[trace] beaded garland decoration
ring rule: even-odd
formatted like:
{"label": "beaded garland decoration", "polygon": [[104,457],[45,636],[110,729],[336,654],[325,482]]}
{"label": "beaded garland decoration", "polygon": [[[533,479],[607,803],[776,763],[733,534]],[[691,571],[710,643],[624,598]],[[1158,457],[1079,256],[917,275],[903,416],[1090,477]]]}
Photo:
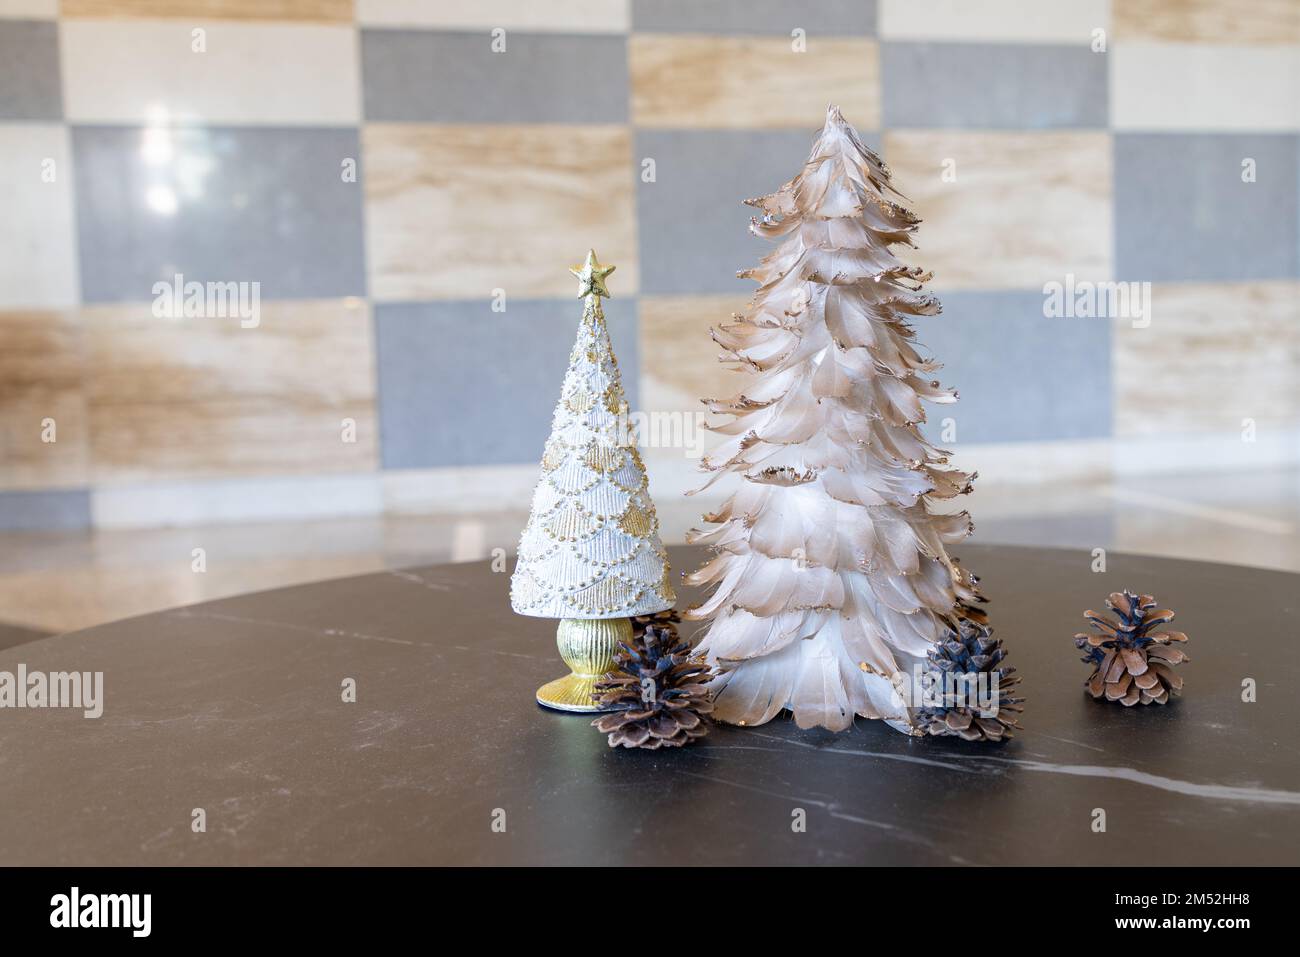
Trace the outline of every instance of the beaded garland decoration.
{"label": "beaded garland decoration", "polygon": [[542,474],[534,493],[529,519],[522,533],[511,588],[511,604],[518,614],[553,618],[611,618],[647,614],[670,608],[675,601],[654,505],[649,496],[647,476],[629,420],[620,374],[600,301],[609,295],[603,279],[616,267],[600,265],[592,251],[583,266],[572,269],[580,282],[583,314],[541,462]]}

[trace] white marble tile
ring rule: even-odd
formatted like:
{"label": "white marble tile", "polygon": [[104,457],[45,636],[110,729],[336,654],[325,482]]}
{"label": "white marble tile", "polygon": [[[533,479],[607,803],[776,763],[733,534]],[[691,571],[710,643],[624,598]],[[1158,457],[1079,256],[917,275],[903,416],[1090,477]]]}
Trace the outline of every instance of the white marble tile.
{"label": "white marble tile", "polygon": [[393,513],[426,513],[465,514],[495,511],[529,501],[540,476],[540,464],[531,464],[391,470],[381,473],[385,511]]}
{"label": "white marble tile", "polygon": [[1192,130],[1293,131],[1300,128],[1300,46],[1224,46],[1204,44],[1116,42],[1111,49],[1111,126],[1119,130]]}
{"label": "white marble tile", "polygon": [[297,519],[378,514],[384,508],[378,474],[351,474],[345,475],[248,478],[99,487],[91,492],[91,508],[96,528],[126,528],[213,523]]}
{"label": "white marble tile", "polygon": [[880,39],[943,40],[1011,42],[1090,43],[1093,29],[1108,27],[1110,0],[982,0],[975,4],[967,0],[880,0],[878,25]]}
{"label": "white marble tile", "polygon": [[1254,442],[1242,442],[1239,431],[1204,434],[1160,436],[1125,436],[1112,439],[1114,475],[1118,478],[1141,475],[1186,475],[1242,472],[1247,473],[1294,467],[1300,463],[1300,427],[1278,426],[1262,429]]}
{"label": "white marble tile", "polygon": [[58,0],[0,0],[0,19],[56,19],[59,14],[59,5]]}
{"label": "white marble tile", "polygon": [[111,18],[179,18],[201,22],[212,19],[239,19],[288,21],[309,20],[353,22],[354,9],[352,0],[62,0],[60,9],[62,17]]}
{"label": "white marble tile", "polygon": [[532,0],[476,0],[472,3],[432,2],[428,0],[357,0],[356,14],[358,22],[367,26],[394,27],[431,27],[460,30],[500,28],[534,32],[613,33],[626,31],[629,23],[628,0],[549,0],[545,4]]}
{"label": "white marble tile", "polygon": [[[195,121],[212,124],[353,125],[360,119],[357,42],[354,27],[340,25],[172,20],[65,20],[61,23],[62,65],[66,118],[79,123],[154,123],[162,121]],[[196,52],[196,30],[202,30],[203,52]]]}
{"label": "white marble tile", "polygon": [[68,129],[57,125],[0,125],[0,208],[3,212],[4,230],[0,245],[0,309],[64,307],[77,304],[79,296],[73,201],[73,172],[69,158]]}

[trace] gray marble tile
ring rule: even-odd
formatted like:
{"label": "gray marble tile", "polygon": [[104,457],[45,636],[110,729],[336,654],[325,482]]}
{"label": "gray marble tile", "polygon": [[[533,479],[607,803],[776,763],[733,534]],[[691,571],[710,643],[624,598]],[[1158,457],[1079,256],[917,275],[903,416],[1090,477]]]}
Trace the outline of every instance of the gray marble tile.
{"label": "gray marble tile", "polygon": [[57,24],[50,21],[0,20],[0,120],[57,120],[62,118],[62,105],[58,32]]}
{"label": "gray marble tile", "polygon": [[[1298,235],[1297,170],[1300,166],[1300,138],[1293,134],[1116,134],[1114,140],[1116,279],[1140,281],[1187,280],[1240,280],[1296,277],[1300,253]],[[1243,160],[1255,160],[1255,183],[1243,182]]]}
{"label": "gray marble tile", "polygon": [[354,183],[343,180],[343,162],[361,158],[357,130],[200,127],[165,129],[78,126],[72,128],[82,293],[87,302],[150,300],[153,283],[182,273],[188,281],[259,281],[263,298],[317,298],[365,294],[360,170]]}
{"label": "gray marble tile", "polygon": [[[655,161],[655,182],[647,183],[638,177],[637,207],[641,263],[641,292],[648,294],[693,294],[750,292],[754,282],[735,278],[736,271],[753,266],[772,249],[769,244],[748,234],[748,222],[757,211],[743,204],[743,200],[772,192],[799,173],[816,135],[815,131],[637,131],[634,158],[640,168],[648,157]],[[864,139],[874,146],[876,137],[864,132]]]}
{"label": "gray marble tile", "polygon": [[[505,313],[492,313],[488,301],[384,304],[375,306],[376,347],[382,462],[385,469],[539,462],[581,315],[581,302],[574,300],[508,300]],[[637,408],[637,339],[635,299],[608,299],[604,307],[630,407]]]}
{"label": "gray marble tile", "polygon": [[1108,120],[1107,58],[1083,46],[1049,46],[1024,44],[886,43],[882,45],[883,116],[885,128],[1049,129],[1054,128],[1106,128]]}
{"label": "gray marble tile", "polygon": [[89,528],[91,523],[90,492],[84,489],[0,491],[0,531],[10,531]]}
{"label": "gray marble tile", "polygon": [[648,32],[716,33],[732,35],[753,34],[789,35],[793,29],[802,28],[810,35],[847,36],[868,36],[876,34],[876,0],[711,0],[707,3],[696,0],[632,0],[632,26],[635,31]]}
{"label": "gray marble tile", "polygon": [[625,123],[628,99],[626,45],[623,36],[532,34],[508,31],[504,52],[492,52],[490,34],[422,31],[363,30],[361,40],[365,119],[372,121],[396,121],[470,123]]}
{"label": "gray marble tile", "polygon": [[[1044,318],[1042,294],[1035,292],[947,292],[940,297],[944,307],[942,315],[915,319],[921,354],[937,357],[944,365],[937,376],[945,387],[958,389],[959,401],[953,405],[927,405],[926,435],[947,449],[971,442],[1006,442],[1101,437],[1111,435],[1110,325],[1108,320]],[[940,439],[944,418],[955,420],[956,443]]]}

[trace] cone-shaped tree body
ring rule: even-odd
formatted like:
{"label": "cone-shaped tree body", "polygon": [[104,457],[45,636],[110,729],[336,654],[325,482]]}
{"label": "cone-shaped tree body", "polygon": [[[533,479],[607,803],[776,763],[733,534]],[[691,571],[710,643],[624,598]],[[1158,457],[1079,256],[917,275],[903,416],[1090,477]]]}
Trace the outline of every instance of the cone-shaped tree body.
{"label": "cone-shaped tree body", "polygon": [[542,475],[534,493],[530,516],[522,534],[511,589],[512,606],[519,614],[564,619],[602,619],[647,614],[670,608],[676,599],[668,577],[667,556],[659,537],[656,512],[648,492],[647,474],[628,422],[626,402],[600,299],[609,295],[603,280],[614,267],[601,267],[592,252],[583,266],[574,268],[585,307],[541,463]]}
{"label": "cone-shaped tree body", "polygon": [[915,668],[961,618],[982,620],[975,580],[948,555],[944,546],[964,539],[972,529],[968,513],[937,514],[932,501],[968,492],[973,476],[946,467],[948,454],[922,438],[923,400],[945,403],[957,398],[933,379],[938,363],[919,354],[907,318],[939,314],[939,302],[919,291],[930,275],[897,259],[890,248],[910,241],[919,219],[895,202],[888,169],[832,106],[803,171],[775,193],[749,202],[763,212],[750,231],[780,244],[758,267],[739,274],[760,284],[746,312],[712,332],[728,361],[751,373],[740,395],[704,401],[712,411],[733,417],[713,430],[730,437],[702,461],[704,470],[742,478],[739,488],[690,540],[713,547],[715,556],[686,580],[714,590],[688,617],[711,622],[700,648],[724,672],[717,682],[717,717],[735,724],[761,724],[788,707],[800,726],[845,729],[856,715],[884,719],[900,730],[913,731],[910,689]]}

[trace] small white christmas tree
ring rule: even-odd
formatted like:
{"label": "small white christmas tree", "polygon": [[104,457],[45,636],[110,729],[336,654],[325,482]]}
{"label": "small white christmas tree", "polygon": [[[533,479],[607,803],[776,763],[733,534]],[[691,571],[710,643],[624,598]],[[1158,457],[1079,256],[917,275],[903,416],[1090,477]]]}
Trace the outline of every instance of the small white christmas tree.
{"label": "small white christmas tree", "polygon": [[542,460],[542,475],[534,493],[530,516],[521,537],[511,590],[512,607],[518,614],[562,619],[558,632],[559,651],[574,672],[539,689],[538,702],[565,710],[600,711],[592,699],[592,683],[613,667],[612,657],[618,642],[632,639],[630,617],[665,610],[675,603],[666,552],[659,538],[656,510],[649,496],[647,474],[628,422],[627,406],[600,299],[610,296],[604,280],[616,267],[599,265],[593,250],[581,267],[573,267],[585,308]]}
{"label": "small white christmas tree", "polygon": [[948,556],[945,546],[970,534],[968,514],[935,514],[930,502],[968,492],[974,476],[946,468],[947,455],[921,437],[922,401],[951,402],[957,397],[932,378],[940,364],[917,353],[907,317],[939,314],[938,300],[918,293],[929,275],[896,259],[890,247],[910,241],[919,219],[893,201],[889,170],[832,106],[803,171],[775,193],[749,202],[765,214],[750,230],[781,243],[758,267],[740,274],[760,283],[747,312],[712,333],[728,361],[753,374],[744,391],[729,399],[705,400],[711,410],[734,418],[713,430],[731,436],[702,463],[716,475],[739,475],[742,485],[690,540],[712,546],[717,555],[686,580],[715,590],[689,617],[712,622],[699,648],[724,673],[715,681],[716,717],[737,724],[759,725],[789,707],[799,726],[845,730],[856,715],[884,719],[899,730],[915,733],[911,692],[914,669],[937,642],[956,633],[959,621],[983,621],[975,579]]}

